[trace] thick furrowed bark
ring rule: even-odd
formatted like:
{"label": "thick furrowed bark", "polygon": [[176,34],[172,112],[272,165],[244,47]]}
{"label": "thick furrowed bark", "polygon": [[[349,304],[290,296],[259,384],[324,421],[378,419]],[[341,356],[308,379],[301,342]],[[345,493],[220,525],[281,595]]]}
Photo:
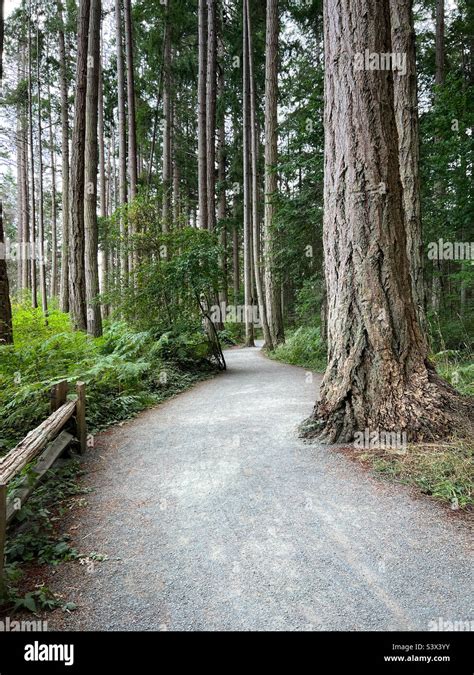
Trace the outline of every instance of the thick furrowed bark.
{"label": "thick furrowed bark", "polygon": [[365,70],[355,68],[354,54],[366,52],[381,54],[391,52],[389,0],[364,0],[343,0],[336,5],[328,0],[325,5],[326,84],[325,89],[325,138],[326,142],[324,238],[326,279],[328,291],[328,365],[321,389],[321,399],[304,429],[306,434],[330,442],[346,442],[365,429],[406,432],[411,439],[440,437],[460,422],[455,410],[469,411],[469,404],[462,402],[451,388],[437,377],[427,360],[427,343],[420,326],[412,292],[402,200],[393,92],[393,73],[389,70]]}

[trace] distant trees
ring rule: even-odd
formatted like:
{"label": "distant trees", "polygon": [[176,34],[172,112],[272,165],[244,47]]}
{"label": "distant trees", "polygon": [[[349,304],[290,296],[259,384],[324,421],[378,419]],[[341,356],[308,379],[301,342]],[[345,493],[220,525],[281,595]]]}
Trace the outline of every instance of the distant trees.
{"label": "distant trees", "polygon": [[[11,297],[51,311],[58,295],[60,310],[70,311],[74,327],[96,335],[104,318],[115,315],[133,321],[146,265],[178,254],[166,245],[157,250],[157,235],[173,235],[178,228],[205,229],[219,245],[214,267],[219,276],[208,304],[245,306],[245,325],[231,329],[250,346],[263,336],[267,349],[275,348],[303,321],[311,325],[322,353],[330,302],[334,301],[323,272],[323,110],[322,3],[294,3],[199,0],[192,7],[184,0],[150,3],[145,0],[113,0],[103,13],[104,39],[97,87],[88,63],[93,0],[80,0],[76,8],[63,0],[23,1],[8,18],[6,37],[7,72],[5,110],[16,133],[5,139],[11,148],[10,186],[17,185],[16,210],[10,207],[7,188],[3,207],[6,238],[14,237],[24,254],[8,264]],[[438,237],[468,239],[471,160],[468,99],[474,77],[467,53],[470,11],[464,3],[446,13],[443,0],[423,4],[417,60],[425,93],[423,115],[418,116],[414,29],[411,3],[404,0],[390,2],[390,44],[395,52],[406,54],[407,76],[392,76],[392,95],[398,142],[398,164],[411,292],[420,324],[430,330],[431,343],[442,348],[461,348],[469,342],[472,267],[465,262],[436,260],[423,266],[423,244]],[[280,21],[290,15],[293,31],[280,30]],[[166,298],[166,305],[172,307],[176,298]],[[215,327],[225,329],[223,319]]]}

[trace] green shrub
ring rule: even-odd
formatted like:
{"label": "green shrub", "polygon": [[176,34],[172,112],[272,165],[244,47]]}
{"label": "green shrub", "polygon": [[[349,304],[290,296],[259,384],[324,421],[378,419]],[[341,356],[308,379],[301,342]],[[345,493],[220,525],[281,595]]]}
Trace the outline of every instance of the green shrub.
{"label": "green shrub", "polygon": [[325,348],[321,339],[320,331],[320,327],[302,326],[287,334],[285,343],[278,346],[270,356],[277,360],[294,365],[300,366],[317,371],[323,371],[326,366],[326,355]]}
{"label": "green shrub", "polygon": [[49,314],[47,326],[39,310],[33,310],[24,306],[15,306],[14,313],[15,346],[0,346],[0,453],[9,449],[46,418],[49,413],[51,387],[59,381],[66,380],[72,384],[81,379],[87,386],[87,420],[91,432],[128,418],[145,408],[189,387],[192,383],[208,375],[213,369],[208,360],[209,349],[205,334],[196,330],[178,333],[171,331],[159,336],[150,331],[135,331],[125,322],[106,323],[103,337],[93,339],[80,332],[73,332],[68,316],[55,310]]}
{"label": "green shrub", "polygon": [[468,396],[474,396],[474,362],[471,355],[452,350],[446,350],[431,357],[436,366],[438,373],[462,394]]}

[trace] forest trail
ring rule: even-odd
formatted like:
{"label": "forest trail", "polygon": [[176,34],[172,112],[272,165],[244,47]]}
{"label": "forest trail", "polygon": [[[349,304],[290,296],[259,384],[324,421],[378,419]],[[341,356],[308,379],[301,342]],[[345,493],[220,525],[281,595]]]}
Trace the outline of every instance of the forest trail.
{"label": "forest trail", "polygon": [[47,584],[79,605],[77,612],[48,614],[49,629],[124,630],[429,630],[431,620],[468,620],[472,615],[472,568],[467,543],[470,535],[467,526],[428,501],[413,498],[408,489],[377,481],[342,454],[322,446],[306,444],[295,435],[296,425],[311,412],[318,382],[307,383],[305,370],[268,360],[256,349],[227,350],[228,371],[141,415],[134,420],[97,437],[95,449],[86,457],[87,484],[94,488],[84,508],[74,509],[65,524],[80,552],[107,554],[109,560],[89,566],[72,563],[60,566]]}

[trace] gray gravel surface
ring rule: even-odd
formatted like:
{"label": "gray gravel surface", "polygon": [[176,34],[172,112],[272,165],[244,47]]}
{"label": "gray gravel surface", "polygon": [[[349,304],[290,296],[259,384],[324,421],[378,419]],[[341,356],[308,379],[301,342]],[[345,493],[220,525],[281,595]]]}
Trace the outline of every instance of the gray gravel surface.
{"label": "gray gravel surface", "polygon": [[311,412],[320,378],[316,375],[312,382],[304,370],[271,361],[256,349],[227,350],[228,371],[100,436],[86,460],[86,483],[94,488],[85,507],[77,509],[64,523],[81,551],[107,554],[108,560],[90,565],[64,564],[49,579],[49,586],[80,605],[71,615],[58,611],[49,616],[49,629],[74,630],[430,630],[429,621],[474,619],[472,559],[468,547],[470,532],[467,525],[428,500],[416,498],[409,489],[382,482],[333,449],[297,439],[296,426]]}

